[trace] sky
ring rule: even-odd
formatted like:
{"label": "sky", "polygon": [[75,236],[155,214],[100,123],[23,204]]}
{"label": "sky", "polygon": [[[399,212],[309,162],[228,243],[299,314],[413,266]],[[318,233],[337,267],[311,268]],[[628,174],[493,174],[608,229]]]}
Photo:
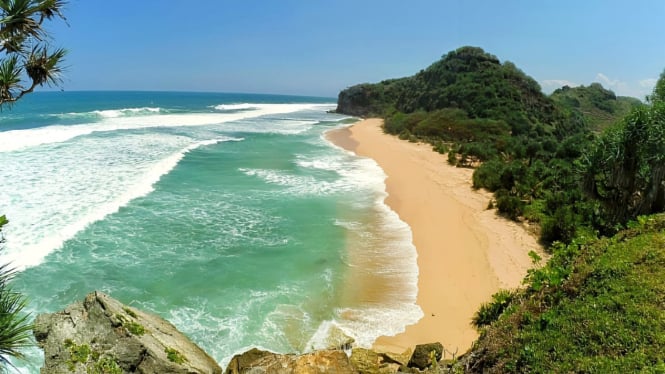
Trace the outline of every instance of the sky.
{"label": "sky", "polygon": [[53,38],[51,45],[69,49],[62,88],[66,90],[136,90],[264,93],[336,97],[339,91],[355,84],[413,75],[451,51],[466,45],[477,46],[505,61],[511,61],[539,82],[546,93],[565,84],[572,86],[597,82],[621,95],[645,98],[665,68],[665,0],[500,0],[237,0],[70,0],[64,11],[67,23],[57,20],[45,25]]}

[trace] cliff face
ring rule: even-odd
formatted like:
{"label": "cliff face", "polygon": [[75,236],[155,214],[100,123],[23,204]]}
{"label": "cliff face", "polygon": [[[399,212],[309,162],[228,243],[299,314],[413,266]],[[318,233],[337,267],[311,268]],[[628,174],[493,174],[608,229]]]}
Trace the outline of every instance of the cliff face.
{"label": "cliff face", "polygon": [[365,117],[374,114],[378,114],[376,110],[379,108],[374,108],[375,104],[378,100],[378,96],[374,93],[370,84],[362,84],[351,87],[340,92],[338,98],[338,102],[336,110],[337,113],[346,114],[361,117]]}
{"label": "cliff face", "polygon": [[176,329],[173,325],[159,317],[124,305],[118,301],[100,292],[92,292],[81,302],[74,303],[61,312],[38,315],[35,321],[34,334],[39,345],[44,351],[45,362],[41,374],[84,373],[222,373],[222,370],[211,357]]}

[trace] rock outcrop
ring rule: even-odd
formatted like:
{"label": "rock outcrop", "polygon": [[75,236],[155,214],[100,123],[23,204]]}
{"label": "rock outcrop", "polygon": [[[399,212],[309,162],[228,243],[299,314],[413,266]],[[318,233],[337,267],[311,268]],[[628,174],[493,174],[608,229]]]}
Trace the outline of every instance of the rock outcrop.
{"label": "rock outcrop", "polygon": [[181,333],[170,323],[159,317],[127,306],[100,292],[89,293],[83,302],[78,302],[66,307],[64,311],[51,314],[41,314],[35,319],[34,334],[38,343],[44,351],[45,362],[41,374],[79,373],[83,374],[98,373],[222,373],[222,370],[210,356]]}
{"label": "rock outcrop", "polygon": [[279,354],[253,349],[242,354],[234,356],[227,367],[225,374],[243,374],[247,373],[258,374],[262,373],[271,374],[289,374],[293,373],[312,374],[338,373],[340,374],[353,373],[359,372],[352,366],[348,357],[343,351],[337,350],[322,350],[311,353],[299,355],[291,354]]}
{"label": "rock outcrop", "polygon": [[[73,373],[78,374],[170,373],[195,374],[221,374],[222,370],[214,360],[175,328],[172,324],[157,316],[129,307],[100,292],[91,292],[84,301],[75,303],[56,313],[38,315],[34,324],[34,335],[44,352],[45,361],[40,373],[45,374]],[[388,374],[397,373],[441,373],[451,371],[453,365],[459,368],[459,363],[453,358],[452,362],[441,361],[443,348],[440,343],[417,345],[412,355],[410,350],[401,354],[390,353],[361,348],[351,348],[353,340],[341,331],[333,330],[327,343],[333,348],[302,354],[280,354],[254,349],[233,357],[224,374],[274,374],[301,373],[305,374],[332,373]]]}
{"label": "rock outcrop", "polygon": [[[295,373],[316,374],[320,373],[357,374],[429,373],[447,373],[452,367],[447,363],[438,364],[430,360],[435,357],[441,358],[441,354],[437,353],[437,347],[441,347],[440,343],[421,345],[418,354],[408,351],[402,354],[387,353],[363,348],[353,348],[350,357],[340,350],[321,350],[300,355],[290,354],[279,354],[260,350],[255,348],[233,357],[224,374],[280,374]],[[424,360],[420,360],[423,355],[428,357]],[[422,366],[417,367],[415,363]]]}

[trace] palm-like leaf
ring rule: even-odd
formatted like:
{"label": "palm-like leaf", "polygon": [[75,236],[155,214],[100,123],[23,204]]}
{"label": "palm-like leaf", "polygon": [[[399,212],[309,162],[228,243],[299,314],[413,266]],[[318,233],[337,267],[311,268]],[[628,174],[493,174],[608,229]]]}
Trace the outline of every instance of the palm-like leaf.
{"label": "palm-like leaf", "polygon": [[66,4],[66,1],[62,0],[42,0],[37,6],[41,15],[40,21],[39,23],[41,24],[44,18],[50,20],[57,16],[64,20],[67,20],[62,13],[62,10]]}
{"label": "palm-like leaf", "polygon": [[44,85],[42,84],[55,85],[61,82],[62,69],[60,63],[63,61],[67,51],[63,49],[58,49],[51,53],[50,55],[46,47],[38,47],[33,49],[29,56],[25,65],[26,72],[35,85]]}
{"label": "palm-like leaf", "polygon": [[23,358],[21,349],[31,346],[31,336],[32,324],[28,321],[29,315],[22,312],[26,305],[26,300],[21,294],[13,291],[9,286],[9,282],[15,274],[15,269],[11,268],[7,265],[2,265],[0,268],[0,363],[12,365],[9,361],[9,357]]}
{"label": "palm-like leaf", "polygon": [[3,39],[11,40],[17,36],[26,37],[32,37],[38,40],[42,40],[45,34],[39,22],[35,17],[40,10],[39,3],[32,0],[6,0],[0,2],[0,9],[3,17],[0,21],[0,34]]}
{"label": "palm-like leaf", "polygon": [[21,89],[21,75],[22,69],[18,62],[18,58],[15,54],[1,61],[0,64],[0,101],[12,101],[15,95],[15,91]]}

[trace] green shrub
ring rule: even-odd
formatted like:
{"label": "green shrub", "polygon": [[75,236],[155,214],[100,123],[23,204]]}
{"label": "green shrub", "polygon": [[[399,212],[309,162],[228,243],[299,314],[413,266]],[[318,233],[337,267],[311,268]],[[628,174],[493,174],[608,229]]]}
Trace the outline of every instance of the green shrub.
{"label": "green shrub", "polygon": [[145,328],[141,324],[134,322],[126,322],[128,323],[123,323],[123,325],[131,334],[139,336],[145,334]]}
{"label": "green shrub", "polygon": [[501,179],[501,175],[505,164],[499,160],[490,160],[480,165],[474,172],[472,178],[473,188],[484,188],[492,192],[502,188]]}
{"label": "green shrub", "polygon": [[499,213],[513,220],[517,220],[523,213],[524,205],[525,205],[518,197],[505,193],[497,196],[497,206]]}
{"label": "green shrub", "polygon": [[545,218],[541,225],[541,240],[546,243],[551,243],[555,241],[560,241],[566,243],[570,243],[575,236],[577,228],[576,216],[570,206],[560,206],[555,212],[553,216]]}
{"label": "green shrub", "polygon": [[472,322],[473,326],[479,329],[492,323],[498,319],[501,314],[510,304],[515,296],[513,292],[509,290],[501,290],[493,295],[492,296],[492,302],[482,304],[478,311],[473,315]]}
{"label": "green shrub", "polygon": [[452,147],[448,153],[448,156],[447,161],[450,165],[455,166],[457,165],[457,150],[453,148]]}
{"label": "green shrub", "polygon": [[122,368],[118,364],[113,357],[108,356],[104,356],[91,367],[87,369],[87,374],[122,374],[123,372]]}
{"label": "green shrub", "polygon": [[136,313],[127,307],[124,307],[123,310],[130,316],[134,318],[138,318],[137,317]]}
{"label": "green shrub", "polygon": [[165,352],[167,355],[167,359],[172,362],[179,364],[183,364],[183,363],[188,360],[178,351],[173,348],[167,347],[166,349],[165,347]]}

